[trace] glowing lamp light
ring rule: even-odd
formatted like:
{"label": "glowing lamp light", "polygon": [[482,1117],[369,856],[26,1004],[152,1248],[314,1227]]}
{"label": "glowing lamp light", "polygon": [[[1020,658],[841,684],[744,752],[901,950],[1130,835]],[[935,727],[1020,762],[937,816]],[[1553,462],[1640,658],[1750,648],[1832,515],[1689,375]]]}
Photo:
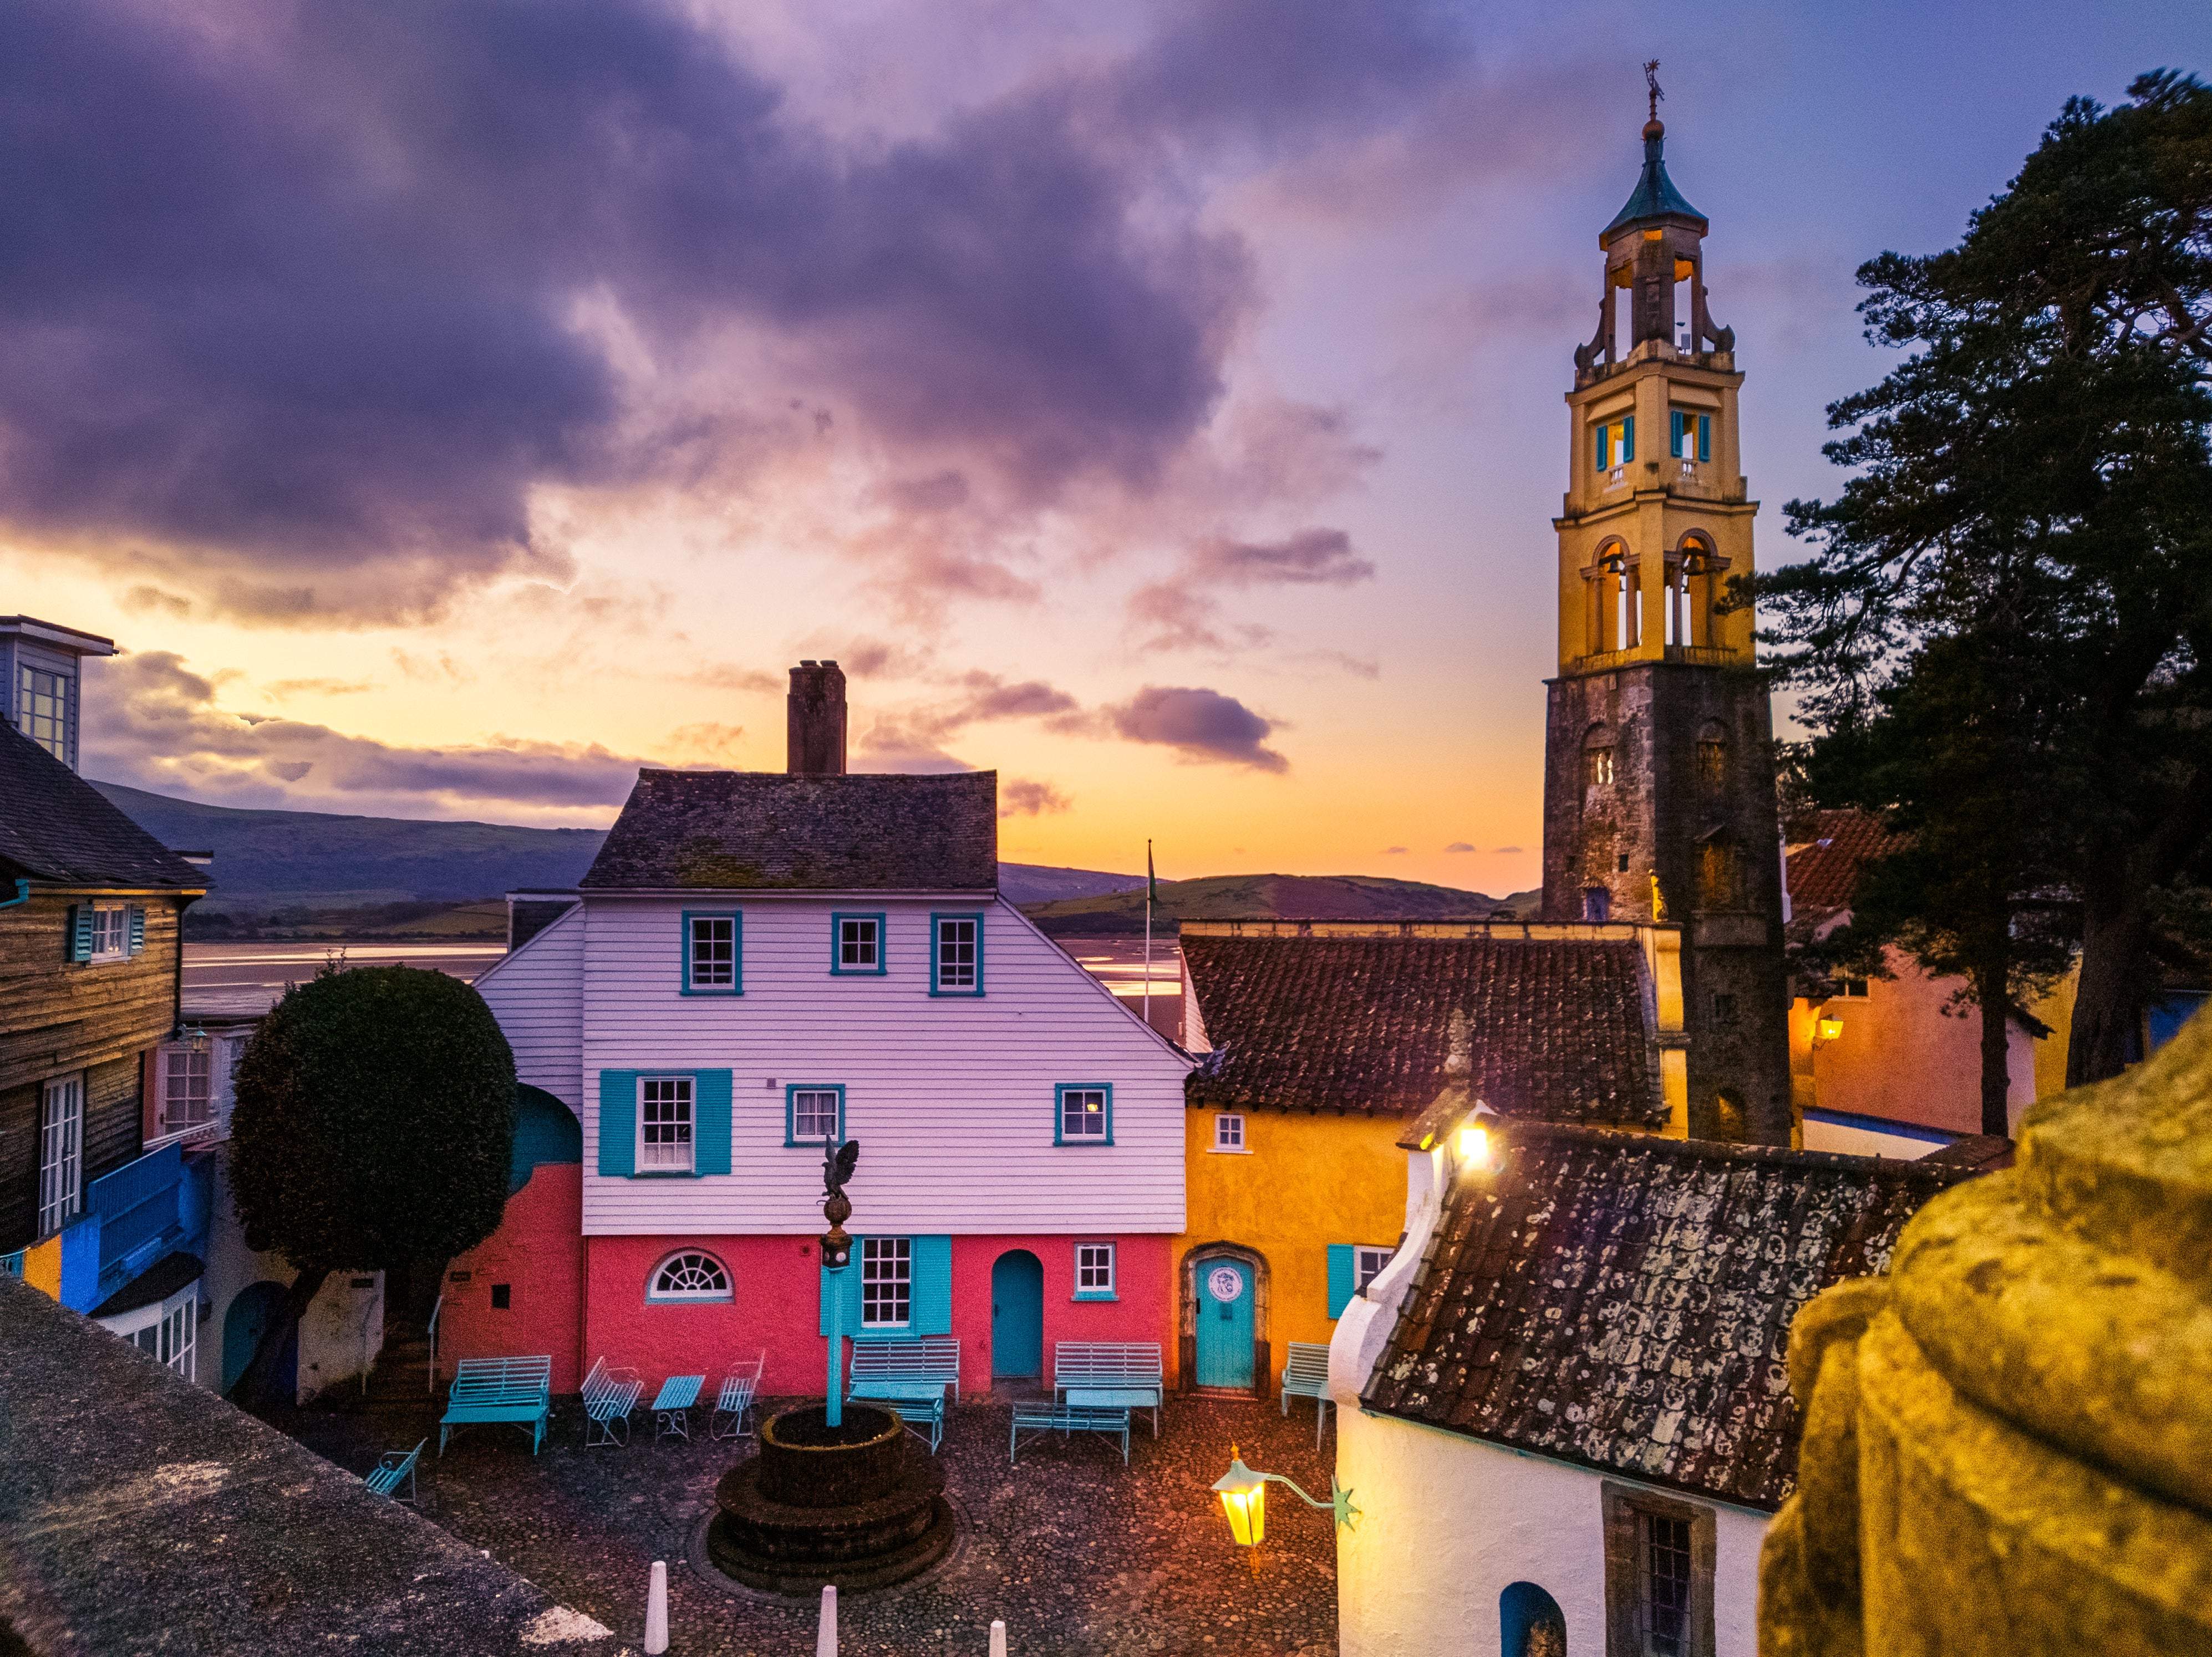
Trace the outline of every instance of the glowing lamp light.
{"label": "glowing lamp light", "polygon": [[1246,1466],[1232,1443],[1232,1465],[1228,1472],[1211,1487],[1219,1496],[1237,1546],[1248,1547],[1258,1545],[1264,1538],[1266,1479]]}
{"label": "glowing lamp light", "polygon": [[1462,1126],[1458,1132],[1457,1139],[1458,1153],[1462,1161],[1477,1168],[1486,1167],[1489,1156],[1489,1146],[1487,1131],[1479,1126]]}
{"label": "glowing lamp light", "polygon": [[1284,1483],[1311,1508],[1331,1509],[1337,1528],[1355,1527],[1359,1511],[1352,1504],[1351,1493],[1332,1476],[1330,1500],[1316,1500],[1286,1476],[1257,1472],[1244,1465],[1234,1443],[1231,1469],[1211,1487],[1220,1497],[1237,1546],[1255,1546],[1263,1539],[1265,1529],[1265,1491],[1267,1482]]}
{"label": "glowing lamp light", "polygon": [[1815,1025],[1815,1038],[1821,1042],[1832,1042],[1839,1039],[1844,1032],[1844,1024],[1840,1018],[1831,1016],[1823,1016],[1817,1020]]}

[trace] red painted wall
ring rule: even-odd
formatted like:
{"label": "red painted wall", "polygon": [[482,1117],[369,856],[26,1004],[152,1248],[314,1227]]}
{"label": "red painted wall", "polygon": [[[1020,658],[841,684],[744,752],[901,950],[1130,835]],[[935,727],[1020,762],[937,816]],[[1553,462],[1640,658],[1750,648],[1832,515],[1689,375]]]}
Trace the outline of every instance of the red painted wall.
{"label": "red painted wall", "polygon": [[[710,1393],[721,1374],[766,1349],[763,1391],[769,1394],[821,1396],[826,1381],[826,1341],[819,1332],[819,1270],[811,1238],[697,1235],[599,1236],[586,1239],[586,1365],[605,1354],[611,1363],[638,1370],[651,1393],[668,1375],[704,1374]],[[1154,1235],[1108,1237],[1085,1233],[1083,1241],[1115,1241],[1118,1300],[1077,1302],[1073,1299],[1073,1236],[954,1237],[952,1241],[952,1332],[962,1339],[963,1388],[985,1389],[990,1382],[991,1272],[1000,1253],[1024,1247],[1036,1254],[1044,1269],[1043,1332],[1048,1370],[1054,1341],[1074,1339],[1155,1341],[1167,1321],[1172,1281],[1169,1238]],[[687,1247],[704,1249],[719,1258],[732,1275],[732,1299],[726,1303],[647,1303],[647,1276],[668,1254]]]}
{"label": "red painted wall", "polygon": [[[501,1226],[490,1239],[449,1264],[439,1326],[438,1355],[441,1379],[451,1380],[456,1358],[549,1354],[552,1357],[551,1385],[556,1393],[579,1392],[584,1241],[579,1234],[582,1169],[579,1164],[538,1164],[525,1188],[509,1197]],[[491,1291],[496,1283],[510,1286],[510,1308],[494,1309]],[[454,1282],[454,1273],[467,1273],[467,1282]]]}

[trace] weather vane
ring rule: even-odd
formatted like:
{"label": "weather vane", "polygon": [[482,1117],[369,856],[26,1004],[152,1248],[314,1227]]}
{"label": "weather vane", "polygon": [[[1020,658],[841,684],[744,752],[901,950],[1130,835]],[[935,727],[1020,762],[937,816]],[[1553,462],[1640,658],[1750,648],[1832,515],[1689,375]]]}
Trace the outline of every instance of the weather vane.
{"label": "weather vane", "polygon": [[1659,65],[1659,60],[1654,59],[1647,62],[1644,66],[1649,90],[1649,118],[1654,121],[1657,120],[1656,104],[1665,97],[1657,80],[1656,72]]}

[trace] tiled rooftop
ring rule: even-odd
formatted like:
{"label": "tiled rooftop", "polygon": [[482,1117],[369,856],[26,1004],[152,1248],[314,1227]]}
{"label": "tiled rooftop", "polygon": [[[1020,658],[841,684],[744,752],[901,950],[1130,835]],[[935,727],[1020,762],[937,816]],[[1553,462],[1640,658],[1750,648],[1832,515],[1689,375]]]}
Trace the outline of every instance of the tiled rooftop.
{"label": "tiled rooftop", "polygon": [[715,773],[645,770],[581,884],[586,890],[715,889],[990,892],[997,882],[996,774],[797,775],[780,773]]}
{"label": "tiled rooftop", "polygon": [[204,890],[211,884],[205,872],[170,852],[63,762],[0,719],[0,874],[67,888]]}
{"label": "tiled rooftop", "polygon": [[1793,1490],[1801,1426],[1787,1387],[1786,1339],[1796,1312],[1827,1285],[1883,1271],[1905,1222],[1930,1198],[1973,1170],[1517,1123],[1493,1135],[1493,1171],[1459,1177],[1434,1241],[1364,1395],[1369,1408],[1530,1452],[1771,1512]]}
{"label": "tiled rooftop", "polygon": [[1416,1115],[1444,1088],[1453,1014],[1463,1014],[1468,1089],[1498,1114],[1562,1121],[1656,1126],[1667,1118],[1659,1082],[1656,1029],[1643,951],[1634,941],[1494,938],[1234,938],[1186,935],[1182,950],[1212,1052],[1185,1084],[1192,1106]]}
{"label": "tiled rooftop", "polygon": [[1893,853],[1905,846],[1909,837],[1889,831],[1876,814],[1854,810],[1836,810],[1814,812],[1807,825],[1811,836],[1787,858],[1786,874],[1790,899],[1797,918],[1826,915],[1850,904],[1862,864]]}

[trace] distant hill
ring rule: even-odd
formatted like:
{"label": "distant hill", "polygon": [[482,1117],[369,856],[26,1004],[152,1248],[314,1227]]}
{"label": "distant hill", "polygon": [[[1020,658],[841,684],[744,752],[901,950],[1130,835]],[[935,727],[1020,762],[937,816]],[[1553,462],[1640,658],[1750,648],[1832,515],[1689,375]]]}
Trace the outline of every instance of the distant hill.
{"label": "distant hill", "polygon": [[[1389,919],[1491,919],[1502,909],[1524,919],[1534,914],[1541,894],[1530,890],[1497,899],[1487,895],[1419,883],[1363,876],[1303,877],[1269,874],[1212,877],[1160,883],[1154,919],[1155,935],[1172,935],[1179,920],[1262,917],[1328,920]],[[1146,920],[1142,885],[1133,892],[1022,906],[1025,913],[1048,934],[1064,937],[1106,937],[1142,933]]]}
{"label": "distant hill", "polygon": [[[211,851],[213,891],[191,913],[202,927],[213,915],[258,916],[276,909],[313,911],[319,927],[347,925],[331,913],[406,905],[416,912],[359,917],[359,930],[451,930],[430,926],[418,905],[489,898],[520,887],[573,887],[587,870],[605,838],[605,830],[527,828],[471,822],[410,820],[280,810],[245,810],[203,804],[97,780],[93,787],[170,848]],[[1141,884],[1141,877],[1102,871],[1001,863],[1001,890],[1018,904],[1095,896]]]}

